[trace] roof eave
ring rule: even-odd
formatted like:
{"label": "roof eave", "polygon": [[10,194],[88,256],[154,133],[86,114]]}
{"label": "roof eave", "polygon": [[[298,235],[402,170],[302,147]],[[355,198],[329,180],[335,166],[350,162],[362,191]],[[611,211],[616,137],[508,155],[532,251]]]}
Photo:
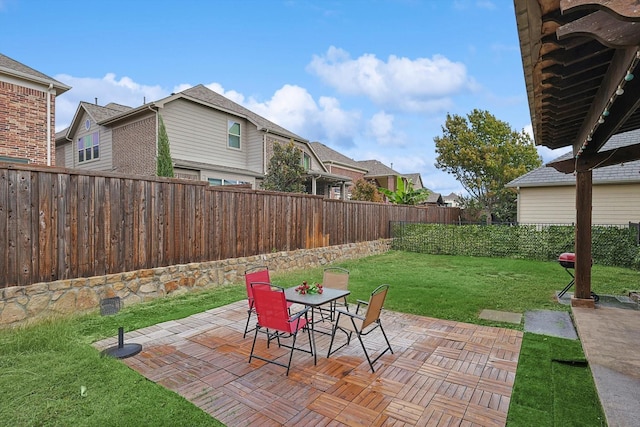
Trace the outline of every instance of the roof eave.
{"label": "roof eave", "polygon": [[54,79],[47,79],[25,73],[4,67],[0,67],[0,72],[4,74],[12,76],[20,79],[29,81],[47,86],[52,85],[56,90],[56,96],[60,95],[65,92],[71,89],[71,87],[60,82]]}

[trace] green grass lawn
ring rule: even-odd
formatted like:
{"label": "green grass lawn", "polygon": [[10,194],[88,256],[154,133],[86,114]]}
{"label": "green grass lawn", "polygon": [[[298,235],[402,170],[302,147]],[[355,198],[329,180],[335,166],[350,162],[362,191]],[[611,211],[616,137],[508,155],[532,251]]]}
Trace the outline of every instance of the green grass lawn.
{"label": "green grass lawn", "polygon": [[[246,298],[244,284],[239,284],[127,307],[116,315],[103,317],[97,314],[45,322],[28,327],[0,332],[0,423],[15,426],[204,426],[221,424],[183,398],[146,379],[116,359],[104,358],[90,345],[95,341],[116,335],[118,326],[125,325],[127,331],[183,317]],[[424,255],[393,251],[386,254],[340,263],[350,270],[350,300],[366,299],[373,288],[382,283],[391,284],[385,307],[390,310],[472,323],[522,329],[522,325],[502,324],[478,319],[481,309],[522,312],[534,309],[570,310],[552,301],[554,292],[563,288],[570,278],[556,262]],[[508,425],[521,426],[599,426],[605,424],[588,366],[583,363],[565,364],[553,360],[582,360],[584,356],[579,342],[525,333],[508,420]],[[592,272],[593,291],[603,294],[624,294],[640,285],[640,272],[596,265]],[[321,281],[322,268],[272,275],[274,282],[283,286],[291,286],[304,280]]]}

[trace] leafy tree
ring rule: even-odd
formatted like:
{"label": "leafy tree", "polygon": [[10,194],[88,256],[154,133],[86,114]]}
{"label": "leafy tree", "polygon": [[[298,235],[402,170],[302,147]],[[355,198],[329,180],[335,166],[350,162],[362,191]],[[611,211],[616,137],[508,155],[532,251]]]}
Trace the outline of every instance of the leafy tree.
{"label": "leafy tree", "polygon": [[302,193],[305,189],[305,170],[301,163],[301,151],[294,144],[292,139],[286,146],[278,143],[274,143],[272,157],[270,158],[268,172],[262,184],[262,189],[277,191]]}
{"label": "leafy tree", "polygon": [[351,200],[362,201],[378,202],[382,202],[383,198],[376,185],[369,181],[362,178],[356,180],[352,188],[351,193]]}
{"label": "leafy tree", "polygon": [[169,141],[165,126],[161,116],[159,116],[158,145],[157,170],[157,176],[162,177],[174,177],[173,163],[171,158]]}
{"label": "leafy tree", "polygon": [[446,124],[442,127],[443,135],[434,138],[437,156],[435,166],[455,176],[471,196],[467,203],[472,202],[483,209],[487,217],[487,224],[493,220],[504,221],[515,220],[516,211],[516,190],[505,188],[505,184],[523,174],[540,166],[542,161],[529,135],[523,131],[519,132],[511,129],[508,123],[499,120],[486,111],[475,109],[465,117],[447,114]]}
{"label": "leafy tree", "polygon": [[423,188],[421,189],[413,189],[413,183],[409,180],[406,185],[401,176],[397,176],[396,181],[396,190],[394,191],[385,188],[381,188],[378,190],[387,197],[390,203],[396,204],[415,205],[427,199],[429,195],[429,191]]}

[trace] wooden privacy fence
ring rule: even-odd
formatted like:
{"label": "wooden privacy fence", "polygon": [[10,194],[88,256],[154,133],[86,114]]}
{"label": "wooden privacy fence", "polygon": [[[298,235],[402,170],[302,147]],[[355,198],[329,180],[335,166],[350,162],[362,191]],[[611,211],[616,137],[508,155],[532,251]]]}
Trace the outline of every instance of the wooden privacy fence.
{"label": "wooden privacy fence", "polygon": [[88,277],[172,265],[232,258],[286,250],[292,250],[390,238],[389,221],[455,223],[459,218],[458,208],[400,206],[375,203],[330,200],[318,196],[213,187],[204,182],[159,178],[143,178],[119,174],[30,166],[0,164],[0,288],[79,277]]}

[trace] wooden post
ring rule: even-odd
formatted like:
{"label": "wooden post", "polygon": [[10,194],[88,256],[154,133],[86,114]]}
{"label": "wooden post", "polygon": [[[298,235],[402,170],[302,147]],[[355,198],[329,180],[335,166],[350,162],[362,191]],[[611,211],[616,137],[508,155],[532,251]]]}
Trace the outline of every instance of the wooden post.
{"label": "wooden post", "polygon": [[582,171],[577,171],[576,184],[576,218],[575,241],[575,293],[572,302],[572,306],[586,307],[595,308],[595,303],[591,296],[591,273],[592,257],[591,253],[592,237],[591,229],[592,221],[592,170],[584,170]]}

